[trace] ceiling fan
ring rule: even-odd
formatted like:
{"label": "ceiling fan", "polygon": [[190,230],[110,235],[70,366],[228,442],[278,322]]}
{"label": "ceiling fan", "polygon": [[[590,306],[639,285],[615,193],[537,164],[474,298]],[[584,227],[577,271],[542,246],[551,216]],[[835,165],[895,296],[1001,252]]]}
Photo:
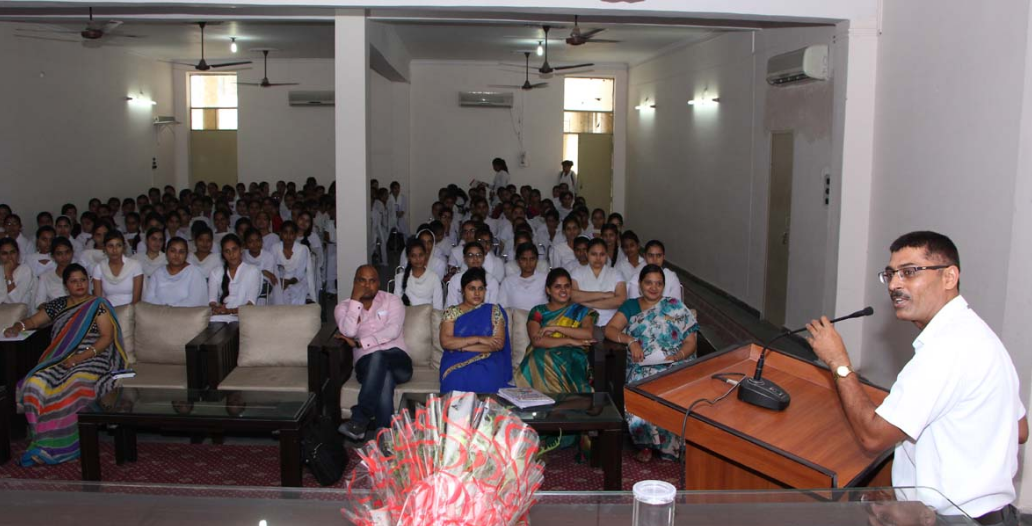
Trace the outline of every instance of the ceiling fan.
{"label": "ceiling fan", "polygon": [[176,62],[171,62],[174,64],[189,66],[193,67],[199,71],[207,71],[213,68],[219,68],[249,64],[253,61],[238,61],[216,64],[209,64],[204,57],[204,30],[208,22],[197,22],[201,30],[201,56],[200,61],[196,64],[191,64]]}
{"label": "ceiling fan", "polygon": [[263,55],[264,71],[263,79],[259,83],[249,82],[238,82],[237,85],[256,86],[263,88],[282,86],[300,85],[296,82],[280,83],[271,83],[268,78],[267,71],[267,60],[270,49],[255,49],[251,51],[262,51]]}
{"label": "ceiling fan", "polygon": [[549,74],[555,71],[593,66],[593,63],[586,63],[574,65],[552,67],[548,61],[548,34],[551,26],[544,25],[543,28],[545,36],[544,41],[544,60],[542,66],[537,70],[542,74]]}
{"label": "ceiling fan", "polygon": [[[80,30],[57,27],[53,29],[48,29],[44,30],[19,28],[16,30],[22,32],[43,33],[66,34],[77,34],[83,39],[82,42],[98,40],[106,36],[109,38],[144,38],[141,36],[121,33],[113,34],[116,29],[124,23],[116,20],[100,21],[94,20],[91,6],[89,9],[89,20],[85,28]],[[49,40],[54,40],[70,42],[76,42],[79,40],[53,39]],[[32,37],[25,35],[18,35],[30,38],[42,38],[40,37]]]}
{"label": "ceiling fan", "polygon": [[575,23],[570,35],[566,40],[566,43],[573,46],[578,46],[587,43],[616,43],[621,42],[616,40],[597,39],[593,37],[606,29],[604,28],[594,29],[584,32],[581,31],[578,24],[578,18],[575,14]]}
{"label": "ceiling fan", "polygon": [[529,60],[531,52],[524,52],[525,58],[525,82],[521,85],[491,85],[491,87],[507,88],[527,90],[528,91],[537,88],[547,87],[548,83],[546,82],[542,82],[531,84],[529,81],[529,72],[530,68],[529,64]]}

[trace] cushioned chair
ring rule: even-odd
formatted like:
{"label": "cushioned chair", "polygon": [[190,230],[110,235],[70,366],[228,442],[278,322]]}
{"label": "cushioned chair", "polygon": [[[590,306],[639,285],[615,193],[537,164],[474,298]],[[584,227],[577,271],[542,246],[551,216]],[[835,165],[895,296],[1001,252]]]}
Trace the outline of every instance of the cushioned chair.
{"label": "cushioned chair", "polygon": [[210,309],[206,307],[173,307],[139,303],[134,305],[126,305],[115,308],[115,313],[122,330],[123,342],[132,369],[137,373],[136,377],[121,380],[121,386],[140,388],[204,388],[206,383],[194,378],[194,385],[190,384],[191,376],[188,372],[188,354],[201,352],[202,345],[226,324],[209,325]]}
{"label": "cushioned chair", "polygon": [[[397,386],[394,393],[395,408],[399,406],[401,397],[406,393],[435,393],[440,391],[440,362],[444,352],[440,342],[440,328],[443,312],[432,309],[431,305],[407,306],[403,331],[407,350],[413,362],[413,377],[409,382]],[[342,418],[351,418],[351,407],[357,403],[360,386],[355,376],[351,374],[352,358],[350,347],[338,340],[333,340],[333,344],[339,352],[343,353],[341,360],[343,365],[341,378],[346,379],[341,388],[339,404]],[[513,368],[516,373],[530,343],[526,328],[528,311],[516,309],[507,309]],[[327,399],[326,404],[330,406],[331,402]]]}
{"label": "cushioned chair", "polygon": [[330,324],[324,327],[321,321],[320,306],[316,304],[282,306],[244,306],[239,309],[239,322],[230,324],[208,342],[209,348],[205,369],[211,384],[221,390],[256,391],[311,392],[316,393],[319,406],[326,393],[329,358],[324,352],[324,340],[332,336],[334,327]]}

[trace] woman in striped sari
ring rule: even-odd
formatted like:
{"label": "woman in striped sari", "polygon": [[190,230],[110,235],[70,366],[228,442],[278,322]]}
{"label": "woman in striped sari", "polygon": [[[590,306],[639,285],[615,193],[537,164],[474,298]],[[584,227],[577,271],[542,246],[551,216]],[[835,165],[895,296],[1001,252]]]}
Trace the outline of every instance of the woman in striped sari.
{"label": "woman in striped sari", "polygon": [[56,464],[76,459],[79,455],[77,412],[115,388],[114,372],[125,368],[128,362],[123,348],[121,331],[111,305],[107,300],[88,295],[89,276],[81,265],[71,264],[64,270],[62,278],[70,295],[47,302],[33,317],[18,322],[3,332],[10,337],[21,331],[35,329],[52,322],[52,343],[44,352],[38,364],[17,386],[18,405],[23,409],[30,428],[32,442],[21,458],[20,464],[26,467],[38,464]]}

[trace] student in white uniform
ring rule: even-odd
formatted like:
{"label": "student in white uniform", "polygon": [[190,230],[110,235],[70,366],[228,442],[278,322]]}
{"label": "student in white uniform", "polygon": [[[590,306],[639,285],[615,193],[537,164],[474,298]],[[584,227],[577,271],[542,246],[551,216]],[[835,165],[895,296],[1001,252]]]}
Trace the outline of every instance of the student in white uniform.
{"label": "student in white uniform", "polygon": [[476,236],[477,240],[484,249],[485,254],[482,266],[491,278],[500,283],[505,278],[505,262],[493,253],[494,239],[489,229],[482,228],[477,231]]}
{"label": "student in white uniform", "polygon": [[602,208],[597,208],[592,211],[590,218],[592,230],[589,234],[591,238],[601,237],[601,232],[602,228],[606,222],[606,213]]}
{"label": "student in white uniform", "polygon": [[134,259],[141,264],[145,276],[149,277],[160,268],[164,267],[167,263],[167,259],[164,252],[165,244],[165,232],[163,228],[158,227],[149,229],[144,240],[146,247],[135,254]]}
{"label": "student in white uniform", "polygon": [[639,275],[641,271],[647,263],[640,253],[640,242],[638,237],[633,231],[627,230],[622,233],[620,237],[621,247],[621,253],[625,256],[617,265],[617,270],[619,270],[628,284],[634,281],[638,281]]}
{"label": "student in white uniform", "polygon": [[[423,229],[417,234],[417,238],[429,249],[428,255],[427,268],[440,276],[445,276],[448,271],[447,258],[443,248],[437,244],[436,237],[430,229]],[[406,262],[401,265],[405,266]]]}
{"label": "student in white uniform", "polygon": [[448,266],[452,267],[461,268],[463,264],[464,253],[464,248],[465,244],[476,241],[476,235],[478,223],[472,220],[467,220],[462,222],[459,231],[460,238],[458,244],[451,248],[448,258]]}
{"label": "student in white uniform", "polygon": [[310,294],[310,285],[314,277],[312,266],[311,254],[307,246],[297,242],[298,228],[294,222],[286,221],[281,225],[280,234],[281,242],[273,248],[272,253],[276,261],[278,278],[282,289],[282,305],[304,305]]}
{"label": "student in white uniform", "polygon": [[615,268],[627,258],[621,250],[620,241],[620,232],[619,227],[613,224],[607,224],[603,226],[601,239],[605,242],[607,250],[607,256],[609,259],[608,265]]}
{"label": "student in white uniform", "polygon": [[560,204],[555,208],[559,215],[564,221],[566,217],[569,217],[573,210],[574,197],[572,193],[567,190],[560,195],[559,202]]}
{"label": "student in white uniform", "polygon": [[9,237],[15,240],[19,248],[20,259],[20,263],[26,263],[28,256],[35,252],[34,243],[22,233],[22,222],[19,216],[15,214],[11,214],[6,218],[4,223],[5,233],[5,237]]}
{"label": "student in white uniform", "polygon": [[213,242],[214,246],[220,246],[220,242],[222,237],[231,232],[230,227],[230,217],[225,211],[220,209],[214,212],[212,220],[214,224],[213,235]]}
{"label": "student in white uniform", "polygon": [[[533,242],[532,234],[528,231],[517,231],[514,241],[516,245],[512,252],[512,255],[505,264],[505,275],[506,279],[512,276],[520,276],[523,272],[518,261],[519,257],[518,253],[521,246],[525,244],[529,244],[538,248]],[[536,271],[546,274],[549,270],[548,260],[541,257],[540,249],[538,249],[539,258],[537,264]]]}
{"label": "student in white uniform", "polygon": [[30,307],[35,298],[35,289],[36,281],[31,270],[28,265],[20,263],[20,250],[18,244],[13,238],[5,237],[0,240],[0,265],[3,271],[4,284],[0,288],[0,304],[23,303]]}
{"label": "student in white uniform", "polygon": [[594,309],[599,313],[598,326],[605,326],[619,307],[626,299],[626,285],[624,279],[616,269],[609,265],[605,242],[599,238],[589,242],[588,249],[589,266],[576,269],[571,275],[573,279],[573,289],[572,298],[574,302]]}
{"label": "student in white uniform", "polygon": [[49,226],[42,226],[37,229],[36,236],[36,249],[35,253],[29,255],[26,259],[26,263],[37,278],[47,271],[52,269],[56,266],[51,253],[53,240],[56,236],[55,228]]}
{"label": "student in white uniform", "polygon": [[[475,242],[465,245],[464,263],[467,270],[470,268],[483,268],[483,264],[485,252],[481,244]],[[448,284],[448,291],[446,301],[446,306],[453,306],[462,303],[461,273],[453,277]],[[488,273],[487,278],[485,303],[497,303],[500,284]]]}
{"label": "student in white uniform", "polygon": [[[97,218],[95,214],[89,211],[84,211],[79,220],[80,232],[73,238],[73,244],[77,249],[77,254],[88,248],[93,248],[92,243],[92,232],[97,222]],[[92,269],[92,266],[85,266],[83,268]]]}
{"label": "student in white uniform", "polygon": [[143,299],[145,303],[178,307],[201,307],[208,305],[208,289],[206,276],[200,271],[198,266],[188,263],[189,246],[186,240],[177,237],[169,241],[166,251],[167,265],[157,270],[147,279]]}
{"label": "student in white uniform", "polygon": [[107,299],[115,307],[132,303],[138,303],[142,297],[144,275],[142,267],[138,262],[124,255],[124,236],[115,229],[107,233],[104,238],[104,247],[107,259],[97,264],[91,277],[93,282],[93,295]]}
{"label": "student in white uniform", "polygon": [[[109,259],[104,249],[106,236],[112,229],[107,221],[101,221],[96,223],[92,231],[92,236],[90,241],[78,256],[76,262],[93,273],[97,265]],[[93,277],[91,274],[91,287]]]}
{"label": "student in white uniform", "polygon": [[183,233],[181,216],[174,210],[165,215],[165,235],[166,239],[170,239],[174,237],[181,237],[187,240],[188,242],[191,241],[189,233]]}
{"label": "student in white uniform", "polygon": [[407,211],[407,204],[405,196],[401,192],[401,185],[396,181],[390,182],[390,196],[389,194],[386,208],[388,213],[388,230],[396,228],[407,240],[409,233]]}
{"label": "student in white uniform", "polygon": [[563,232],[565,239],[565,243],[557,243],[552,245],[550,260],[550,264],[552,268],[565,268],[572,273],[571,267],[577,260],[574,250],[574,242],[577,237],[581,235],[581,229],[576,218],[572,217],[567,217],[563,222]]}
{"label": "student in white uniform", "polygon": [[412,306],[430,304],[436,310],[442,310],[444,306],[443,290],[440,277],[432,270],[426,267],[429,256],[423,243],[417,239],[409,241],[406,247],[407,264],[404,269],[396,274],[394,282],[394,295],[400,297],[406,306]]}
{"label": "student in white uniform", "polygon": [[521,272],[517,275],[510,275],[501,283],[498,300],[499,304],[507,308],[514,308],[529,311],[538,305],[547,303],[546,289],[545,284],[548,273],[538,271],[539,254],[536,246],[532,243],[527,242],[517,246],[516,253],[516,260]]}
{"label": "student in white uniform", "polygon": [[63,272],[73,261],[74,249],[69,239],[58,236],[51,245],[51,252],[55,266],[49,269],[38,277],[36,284],[35,299],[32,306],[36,307],[60,297],[69,295],[63,281]]}
{"label": "student in white uniform", "polygon": [[238,321],[237,313],[240,306],[256,303],[261,284],[261,272],[257,267],[243,262],[243,248],[240,239],[234,234],[227,234],[221,242],[221,250],[224,266],[212,272],[208,280],[208,298],[212,313],[211,322],[233,322]]}
{"label": "student in white uniform", "polygon": [[279,237],[276,233],[272,231],[272,223],[271,218],[267,212],[263,211],[259,211],[255,216],[253,222],[253,226],[261,232],[263,239],[263,250],[271,251],[280,241]]}
{"label": "student in white uniform", "polygon": [[501,188],[507,187],[510,183],[510,177],[507,166],[506,161],[500,158],[496,158],[492,160],[492,167],[495,171],[493,181],[491,188],[495,195],[497,197]]}
{"label": "student in white uniform", "polygon": [[59,216],[55,221],[54,229],[55,228],[56,237],[64,237],[69,241],[73,249],[73,263],[75,257],[82,249],[72,234],[72,223],[70,218],[66,216]]}
{"label": "student in white uniform", "polygon": [[387,244],[389,232],[387,223],[388,221],[386,203],[389,193],[388,188],[379,188],[372,204],[370,219],[369,253],[371,259],[374,252],[378,251],[381,264],[386,264],[387,260]]}
{"label": "student in white uniform", "polygon": [[314,218],[311,212],[306,210],[298,213],[295,220],[298,231],[298,242],[308,248],[312,261],[312,274],[313,278],[309,284],[309,289],[312,291],[309,298],[314,302],[318,302],[318,292],[322,290],[325,273],[325,252],[321,237],[314,223]]}
{"label": "student in white uniform", "polygon": [[276,275],[276,260],[272,252],[263,249],[262,236],[256,228],[248,228],[244,236],[246,249],[243,254],[243,262],[256,266],[262,273],[262,282],[256,305],[281,304],[279,281]]}
{"label": "student in white uniform", "polygon": [[214,244],[214,234],[211,229],[201,223],[194,230],[194,251],[189,254],[187,261],[190,265],[195,266],[206,279],[214,270],[222,266],[221,258],[218,253],[212,251]]}
{"label": "student in white uniform", "polygon": [[574,242],[574,249],[575,259],[571,261],[568,265],[560,268],[565,268],[571,275],[575,270],[589,266],[588,257],[588,249],[591,239],[584,236],[578,236]]}
{"label": "student in white uniform", "polygon": [[[663,267],[665,260],[665,247],[663,243],[657,240],[652,240],[645,244],[644,253],[645,263],[662,267],[665,278],[664,297],[672,297],[683,301],[683,292],[681,284],[675,272],[669,269]],[[635,299],[641,296],[637,278],[627,281],[628,299]]]}
{"label": "student in white uniform", "polygon": [[570,160],[564,160],[561,164],[562,168],[557,178],[557,185],[561,185],[565,183],[568,187],[570,192],[576,195],[577,193],[577,175],[572,169],[574,163]]}

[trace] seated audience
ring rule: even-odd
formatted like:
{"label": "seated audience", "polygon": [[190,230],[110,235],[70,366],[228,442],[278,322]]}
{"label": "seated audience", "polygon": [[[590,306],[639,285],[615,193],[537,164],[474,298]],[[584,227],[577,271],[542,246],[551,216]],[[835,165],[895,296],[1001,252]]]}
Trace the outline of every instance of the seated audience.
{"label": "seated audience", "polygon": [[627,230],[620,235],[622,255],[625,257],[617,264],[617,270],[620,271],[626,282],[631,284],[640,273],[646,262],[640,253],[640,242],[638,237],[633,231]]}
{"label": "seated audience", "polygon": [[176,307],[200,307],[208,304],[208,293],[207,280],[201,270],[196,266],[187,262],[189,247],[185,239],[177,237],[169,241],[166,251],[167,265],[157,270],[147,279],[143,298],[144,302],[157,305],[164,305]]}
{"label": "seated audience", "polygon": [[142,267],[138,262],[124,255],[124,236],[116,230],[111,230],[105,234],[104,243],[104,250],[107,258],[96,265],[92,274],[93,282],[93,295],[107,299],[110,304],[116,307],[132,303],[137,303],[141,300],[144,277]]}
{"label": "seated audience", "polygon": [[67,296],[68,292],[64,285],[63,272],[73,262],[73,247],[69,239],[62,237],[58,237],[51,243],[51,253],[54,265],[38,277],[36,284],[35,298],[30,307],[42,310],[42,305],[63,296]]}
{"label": "seated audience", "polygon": [[57,218],[54,225],[56,237],[64,237],[71,243],[73,250],[73,256],[82,250],[82,247],[78,245],[74,239],[73,230],[73,225],[70,217],[62,215]]}
{"label": "seated audience", "polygon": [[76,262],[91,272],[95,269],[98,264],[108,259],[104,249],[105,248],[104,241],[108,233],[114,230],[112,225],[106,219],[95,223],[92,229],[90,241],[83,246],[85,247],[79,254]]}
{"label": "seated audience", "polygon": [[[605,328],[606,339],[628,346],[625,382],[630,383],[648,378],[665,371],[674,365],[695,359],[699,326],[691,312],[679,299],[663,297],[665,278],[662,268],[654,265],[646,265],[639,275],[639,285],[642,293],[642,297],[624,302]],[[636,457],[639,461],[648,462],[656,450],[663,459],[676,459],[680,448],[680,440],[677,434],[662,429],[627,412],[626,416],[633,441],[640,450]]]}
{"label": "seated audience", "polygon": [[214,232],[200,220],[196,220],[193,224],[193,238],[195,251],[189,253],[187,261],[190,265],[195,266],[205,278],[214,271],[222,266],[221,257],[212,251],[214,244]]}
{"label": "seated audience", "polygon": [[620,229],[615,225],[610,223],[603,226],[601,238],[605,243],[608,260],[607,264],[614,268],[627,258],[622,252],[620,244]]}
{"label": "seated audience", "polygon": [[394,410],[394,390],[397,385],[408,382],[412,378],[413,369],[402,332],[405,316],[405,309],[401,300],[387,292],[379,290],[380,284],[379,274],[373,265],[363,265],[356,270],[351,297],[337,306],[334,314],[341,336],[352,348],[355,375],[361,385],[357,404],[353,406],[351,419],[340,426],[339,432],[354,440],[363,440],[367,430],[372,426],[373,430],[389,427]]}
{"label": "seated audience", "polygon": [[50,301],[30,318],[18,322],[4,331],[5,336],[12,337],[20,331],[37,329],[51,324],[54,338],[36,365],[18,386],[15,394],[18,406],[23,407],[32,440],[20,460],[21,467],[57,464],[79,458],[78,430],[76,413],[111,391],[117,385],[112,373],[127,367],[128,360],[123,347],[119,325],[114,318],[113,307],[106,299],[89,295],[89,277],[84,267],[71,263],[65,269],[62,277],[70,295]]}
{"label": "seated audience", "polygon": [[239,238],[234,234],[228,234],[222,238],[221,248],[223,267],[212,272],[208,279],[208,298],[212,313],[211,322],[238,322],[237,314],[240,306],[256,303],[261,284],[261,273],[258,268],[243,261],[242,244]]}
{"label": "seated audience", "polygon": [[626,299],[626,289],[625,280],[616,269],[609,265],[605,242],[601,239],[594,239],[589,242],[588,249],[588,255],[589,265],[575,270],[571,275],[573,282],[573,301],[594,309],[599,313],[598,325],[605,326],[613,316]]}
{"label": "seated audience", "polygon": [[247,263],[255,266],[261,271],[262,279],[260,290],[255,305],[281,304],[279,281],[276,275],[276,258],[271,252],[263,249],[263,241],[261,233],[256,228],[248,228],[244,236],[246,250],[243,254],[243,260]]}
{"label": "seated audience", "polygon": [[576,256],[574,252],[574,242],[581,234],[581,230],[576,218],[569,217],[563,220],[563,234],[566,242],[553,244],[550,259],[551,268],[557,268],[561,267],[570,270],[571,266],[576,262]]}
{"label": "seated audience", "polygon": [[578,236],[574,242],[574,249],[575,259],[568,266],[559,268],[564,268],[572,274],[572,273],[578,269],[589,265],[588,258],[588,247],[591,241],[592,240],[584,236]]}
{"label": "seated audience", "polygon": [[[663,268],[665,279],[664,297],[672,297],[684,301],[682,286],[675,272],[669,269],[663,267],[665,260],[665,245],[660,241],[656,240],[652,240],[645,244],[645,262],[651,265],[655,265]],[[628,281],[628,298],[631,299],[640,297],[640,292],[637,281],[632,279]]]}
{"label": "seated audience", "polygon": [[29,255],[26,259],[26,263],[37,278],[45,272],[55,267],[51,253],[53,239],[57,236],[54,227],[45,225],[38,228],[36,232],[36,249],[35,253]]}
{"label": "seated audience", "polygon": [[528,311],[546,302],[545,286],[547,273],[538,271],[539,260],[537,247],[533,243],[525,242],[519,245],[516,250],[517,256],[516,261],[520,270],[519,274],[509,276],[504,279],[499,288],[498,303],[505,308],[514,308]]}
{"label": "seated audience", "polygon": [[148,229],[145,238],[145,248],[137,252],[134,258],[141,266],[146,277],[152,276],[157,270],[166,266],[168,262],[164,252],[165,238],[165,229],[158,227]]}
{"label": "seated audience", "polygon": [[607,216],[604,210],[600,208],[596,208],[591,213],[591,217],[590,219],[592,228],[590,234],[592,238],[601,237],[601,230],[606,221]]}
{"label": "seated audience", "polygon": [[427,268],[428,253],[425,248],[424,244],[417,239],[413,239],[407,243],[406,248],[407,264],[404,269],[396,274],[394,282],[394,294],[402,299],[404,305],[409,306],[431,304],[435,310],[442,310],[444,306],[443,290],[440,277],[432,270]]}
{"label": "seated audience", "polygon": [[0,238],[0,264],[3,268],[4,286],[0,287],[0,304],[22,303],[31,306],[35,296],[35,280],[31,268],[26,264],[21,264],[20,250],[17,241],[10,237]]}
{"label": "seated audience", "polygon": [[495,241],[490,229],[486,228],[478,228],[476,234],[476,238],[484,250],[484,258],[482,266],[491,278],[498,282],[505,278],[505,274],[504,261],[493,253],[494,245]]}
{"label": "seated audience", "polygon": [[531,387],[542,392],[552,393],[591,392],[590,369],[587,352],[594,340],[593,331],[598,316],[597,312],[572,301],[572,279],[566,269],[558,268],[550,271],[547,276],[545,287],[547,302],[531,309],[528,316],[527,329],[531,343],[520,366],[520,373],[516,378],[516,385],[524,387]]}
{"label": "seated audience", "polygon": [[[485,255],[485,251],[483,247],[480,243],[473,242],[465,245],[464,256],[464,262],[467,269],[478,268],[483,268],[483,263]],[[448,284],[448,290],[446,300],[446,306],[450,306],[457,305],[463,301],[463,292],[461,283],[461,279],[457,279],[453,277]],[[484,280],[486,284],[486,301],[489,303],[496,303],[500,286],[496,280],[488,274]]]}
{"label": "seated audience", "polygon": [[441,324],[440,339],[444,351],[440,365],[441,378],[440,385],[441,392],[462,391],[481,393],[493,393],[512,382],[512,367],[507,315],[502,307],[487,300],[487,284],[490,279],[481,267],[471,267],[457,280],[461,286],[462,298],[460,303],[445,310]]}
{"label": "seated audience", "polygon": [[283,221],[279,234],[281,241],[273,247],[272,253],[276,261],[280,284],[282,289],[282,304],[289,305],[304,305],[310,294],[309,285],[313,285],[314,275],[312,267],[311,255],[308,248],[304,245],[296,242],[298,231],[297,225],[292,221]]}
{"label": "seated audience", "polygon": [[4,222],[5,233],[4,236],[12,239],[17,243],[19,255],[19,263],[26,264],[28,256],[34,252],[34,243],[22,233],[22,223],[20,218],[17,214],[12,214],[7,216]]}

